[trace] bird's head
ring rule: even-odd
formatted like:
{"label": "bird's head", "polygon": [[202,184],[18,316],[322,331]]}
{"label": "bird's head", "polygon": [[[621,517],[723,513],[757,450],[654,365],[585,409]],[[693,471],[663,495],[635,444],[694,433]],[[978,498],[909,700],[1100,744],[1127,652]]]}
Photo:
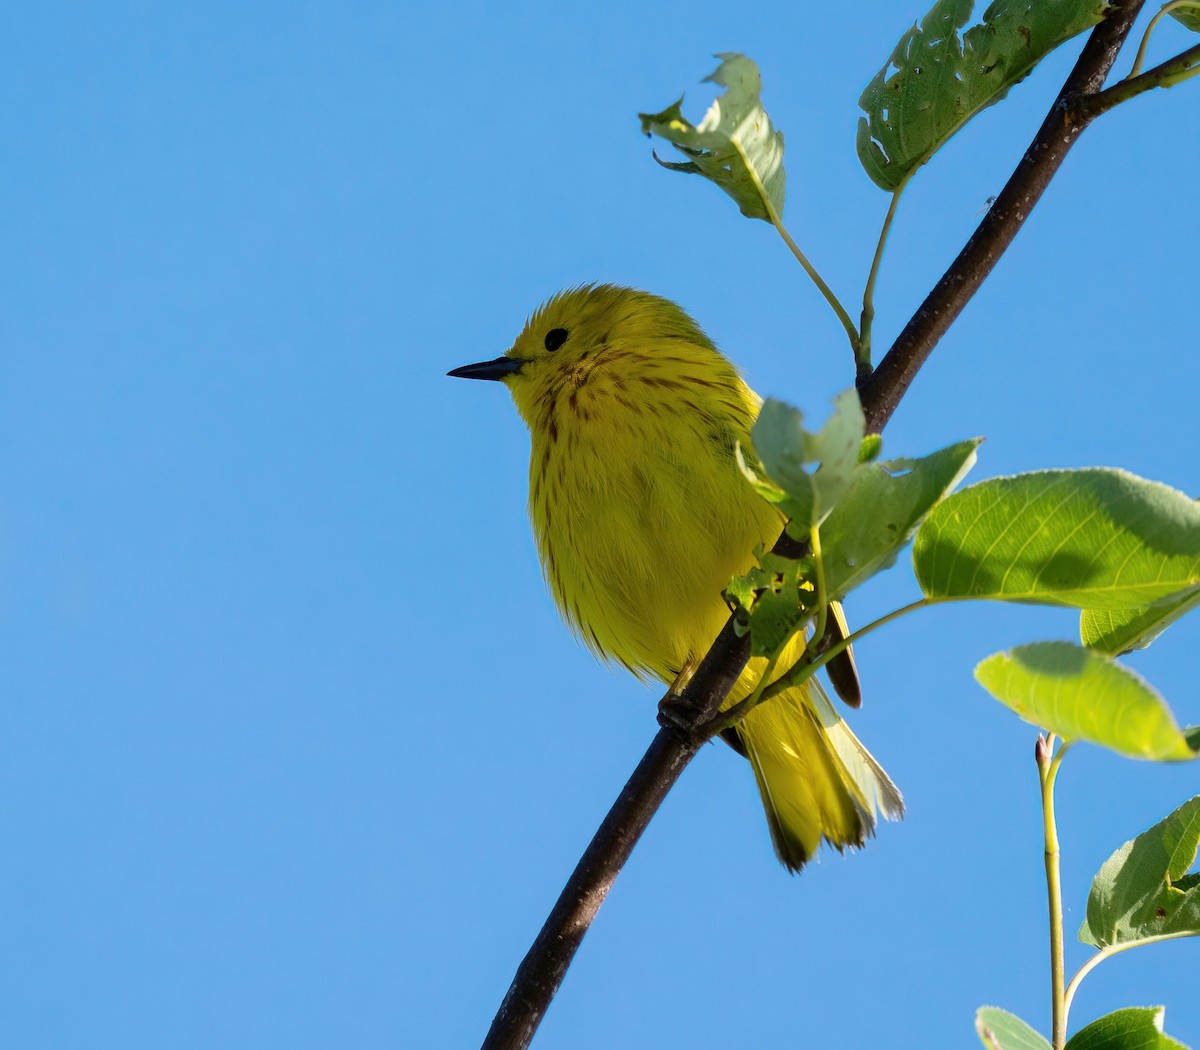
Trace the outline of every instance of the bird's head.
{"label": "bird's head", "polygon": [[697,325],[683,310],[669,300],[639,290],[609,285],[583,285],[556,294],[533,313],[510,349],[498,358],[450,370],[449,376],[504,381],[525,421],[532,427],[540,412],[560,398],[587,387],[597,392],[640,380],[664,343],[695,349],[707,355],[717,355],[714,347]]}

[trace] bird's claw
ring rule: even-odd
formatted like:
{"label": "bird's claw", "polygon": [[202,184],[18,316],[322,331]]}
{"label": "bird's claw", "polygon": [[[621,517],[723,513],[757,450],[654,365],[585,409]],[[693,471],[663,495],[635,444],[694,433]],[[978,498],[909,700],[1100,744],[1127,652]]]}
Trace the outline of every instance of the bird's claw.
{"label": "bird's claw", "polygon": [[703,729],[705,722],[694,708],[675,692],[670,692],[659,701],[657,719],[662,728],[671,729],[690,739],[704,739]]}

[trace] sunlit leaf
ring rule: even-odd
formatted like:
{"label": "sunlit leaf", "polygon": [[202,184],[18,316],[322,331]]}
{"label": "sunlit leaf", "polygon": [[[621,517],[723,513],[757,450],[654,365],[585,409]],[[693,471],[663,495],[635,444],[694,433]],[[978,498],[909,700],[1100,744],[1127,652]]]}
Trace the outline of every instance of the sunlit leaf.
{"label": "sunlit leaf", "polygon": [[1069,740],[1084,740],[1104,746],[1129,757],[1158,760],[1189,760],[1195,756],[1162,698],[1138,674],[1093,651],[1067,642],[1042,642],[1018,647],[989,657],[976,666],[975,677],[987,691],[1026,720]]}
{"label": "sunlit leaf", "polygon": [[1200,874],[1187,874],[1195,862],[1200,839],[1200,795],[1184,803],[1162,821],[1125,844],[1103,864],[1093,881],[1087,905],[1087,917],[1078,935],[1081,941],[1100,947],[1128,944],[1166,935],[1200,935]]}
{"label": "sunlit leaf", "polygon": [[1083,610],[1080,620],[1080,634],[1083,644],[1109,655],[1117,655],[1136,649],[1145,649],[1168,627],[1185,614],[1200,606],[1200,586],[1183,591],[1179,597],[1150,606],[1132,610]]}
{"label": "sunlit leaf", "polygon": [[[803,414],[799,409],[772,398],[765,402],[751,432],[755,452],[768,479],[783,495],[774,497],[768,489],[759,488],[760,493],[778,504],[781,510],[798,525],[804,534],[824,520],[850,485],[860,467],[858,459],[865,431],[865,422],[859,399],[854,389],[835,396],[833,413],[820,431],[812,432],[805,428]],[[741,461],[743,472],[756,487],[760,479],[743,457]]]}
{"label": "sunlit leaf", "polygon": [[850,489],[838,502],[821,531],[827,587],[830,596],[838,599],[893,563],[932,508],[956,486],[976,462],[976,451],[981,439],[969,439],[916,459],[901,459],[860,466]]}
{"label": "sunlit leaf", "polygon": [[763,194],[780,217],[784,211],[786,185],[783,133],[776,131],[760,101],[761,77],[756,62],[735,52],[716,55],[723,61],[716,71],[704,79],[729,89],[715,100],[698,125],[692,125],[681,113],[682,98],[657,114],[639,114],[643,133],[657,135],[672,143],[688,160],[684,162],[658,162],[674,171],[704,175],[734,199],[745,216],[771,221]]}
{"label": "sunlit leaf", "polygon": [[1200,604],[1200,586],[1180,592],[1177,596],[1143,608],[1124,610],[1083,610],[1080,619],[1080,633],[1083,644],[1111,655],[1118,655],[1136,649],[1146,648],[1168,627]]}
{"label": "sunlit leaf", "polygon": [[1190,1050],[1186,1046],[1163,1033],[1164,1007],[1158,1006],[1126,1008],[1115,1011],[1087,1025],[1067,1041],[1065,1050]]}
{"label": "sunlit leaf", "polygon": [[913,556],[918,581],[928,597],[973,598],[1062,605],[1097,610],[1137,609],[1174,597],[1200,583],[1200,507],[1182,492],[1114,468],[1046,471],[993,479],[962,489],[939,504],[916,535]]}
{"label": "sunlit leaf", "polygon": [[1004,97],[1043,57],[1066,40],[1100,22],[1106,8],[1105,0],[995,0],[983,14],[982,22],[959,34],[974,10],[973,0],[939,0],[920,22],[902,36],[891,57],[866,88],[858,102],[866,115],[858,119],[858,155],[869,177],[882,188],[892,192],[975,114]]}
{"label": "sunlit leaf", "polygon": [[996,1007],[985,1006],[976,1010],[975,1027],[982,1043],[989,1050],[1050,1050],[1051,1044],[1041,1035],[1020,1018],[1009,1012]]}

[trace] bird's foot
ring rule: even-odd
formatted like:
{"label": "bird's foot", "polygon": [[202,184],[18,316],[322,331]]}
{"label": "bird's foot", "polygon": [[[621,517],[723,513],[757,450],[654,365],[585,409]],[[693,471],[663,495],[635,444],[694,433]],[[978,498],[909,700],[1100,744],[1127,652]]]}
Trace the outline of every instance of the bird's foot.
{"label": "bird's foot", "polygon": [[703,729],[705,721],[697,710],[682,697],[671,690],[659,701],[657,719],[662,728],[670,729],[692,740],[705,740]]}

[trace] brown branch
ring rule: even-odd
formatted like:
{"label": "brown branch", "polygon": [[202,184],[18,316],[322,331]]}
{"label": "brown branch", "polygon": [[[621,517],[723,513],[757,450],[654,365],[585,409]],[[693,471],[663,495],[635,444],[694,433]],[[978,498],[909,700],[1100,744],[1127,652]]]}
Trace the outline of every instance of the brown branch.
{"label": "brown branch", "polygon": [[[512,1050],[528,1046],[558,988],[575,953],[607,893],[639,838],[681,773],[707,737],[666,726],[659,731],[585,851],[537,937],[521,963],[483,1044],[483,1050]],[[681,699],[700,724],[713,717],[745,666],[749,656],[749,637],[737,638],[730,619],[685,687]]]}
{"label": "brown branch", "polygon": [[[1071,114],[1075,97],[1100,89],[1145,0],[1117,0],[1110,17],[1094,30],[1043,125],[1008,184],[957,259],[919,309],[875,371],[860,384],[860,392],[871,430],[882,430],[924,361],[1009,245],[1072,144],[1091,118]],[[705,737],[672,727],[661,729],[588,846],[538,936],[521,963],[484,1042],[484,1050],[516,1050],[528,1047],[605,895],[657,809]],[[714,716],[748,660],[749,640],[737,638],[729,621],[694,674],[681,698],[700,726]]]}

